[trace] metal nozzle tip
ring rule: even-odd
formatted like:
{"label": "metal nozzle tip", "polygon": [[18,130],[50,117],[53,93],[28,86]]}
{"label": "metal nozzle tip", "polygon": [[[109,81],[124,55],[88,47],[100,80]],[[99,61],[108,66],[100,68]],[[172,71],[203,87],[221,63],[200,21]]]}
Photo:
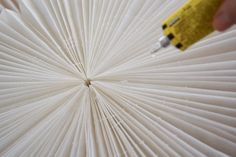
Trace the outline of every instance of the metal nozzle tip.
{"label": "metal nozzle tip", "polygon": [[150,53],[153,54],[157,53],[162,47],[160,43],[158,42],[159,43],[155,44]]}
{"label": "metal nozzle tip", "polygon": [[151,51],[151,54],[153,54],[157,53],[160,49],[168,47],[170,44],[170,39],[168,37],[164,36],[162,36],[159,40],[159,42],[154,45]]}
{"label": "metal nozzle tip", "polygon": [[151,54],[154,54],[158,52],[161,48],[162,47],[151,50]]}

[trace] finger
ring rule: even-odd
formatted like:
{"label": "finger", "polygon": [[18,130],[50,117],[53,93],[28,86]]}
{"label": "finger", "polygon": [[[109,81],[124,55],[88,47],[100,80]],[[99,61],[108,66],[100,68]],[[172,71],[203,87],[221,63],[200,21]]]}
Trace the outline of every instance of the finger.
{"label": "finger", "polygon": [[13,4],[19,9],[19,0],[12,0]]}
{"label": "finger", "polygon": [[214,19],[213,25],[216,30],[223,31],[227,29],[232,26],[232,25],[236,23],[236,0],[224,0],[223,4],[222,5],[219,10],[218,10]]}
{"label": "finger", "polygon": [[15,7],[19,9],[19,0],[12,0],[8,1],[4,0],[0,0],[0,4],[4,6],[5,8],[12,9],[13,4],[14,6]]}

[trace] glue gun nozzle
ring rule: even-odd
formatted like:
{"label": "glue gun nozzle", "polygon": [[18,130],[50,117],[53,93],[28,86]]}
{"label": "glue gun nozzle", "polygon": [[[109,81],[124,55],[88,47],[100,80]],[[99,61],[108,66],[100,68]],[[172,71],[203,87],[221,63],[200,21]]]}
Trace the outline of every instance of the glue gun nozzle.
{"label": "glue gun nozzle", "polygon": [[156,43],[158,44],[155,44],[150,53],[153,54],[157,53],[162,47],[160,43]]}
{"label": "glue gun nozzle", "polygon": [[168,37],[164,36],[162,36],[159,40],[153,47],[151,51],[151,54],[153,54],[157,53],[160,49],[168,47],[170,44],[170,39]]}
{"label": "glue gun nozzle", "polygon": [[161,48],[162,47],[151,50],[151,54],[154,54],[158,52]]}

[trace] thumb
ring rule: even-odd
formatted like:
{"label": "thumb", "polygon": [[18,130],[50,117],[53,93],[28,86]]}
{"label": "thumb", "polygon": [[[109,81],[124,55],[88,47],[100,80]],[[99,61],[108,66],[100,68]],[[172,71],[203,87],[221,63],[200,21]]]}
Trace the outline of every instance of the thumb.
{"label": "thumb", "polygon": [[5,0],[0,0],[0,4],[4,6],[5,8],[12,9],[12,5],[13,5],[19,9],[19,1],[21,0],[7,0],[9,1]]}
{"label": "thumb", "polygon": [[232,26],[232,25],[236,23],[236,0],[224,0],[220,8],[217,12],[214,19],[213,25],[216,30],[223,31],[227,29]]}

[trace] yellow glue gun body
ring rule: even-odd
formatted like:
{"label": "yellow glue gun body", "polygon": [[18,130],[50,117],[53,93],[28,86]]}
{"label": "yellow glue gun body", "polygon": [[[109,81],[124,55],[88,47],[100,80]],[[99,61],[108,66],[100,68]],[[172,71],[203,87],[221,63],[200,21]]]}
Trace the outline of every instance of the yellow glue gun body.
{"label": "yellow glue gun body", "polygon": [[172,45],[176,46],[179,49],[183,51],[206,36],[214,31],[212,24],[214,16],[217,10],[221,4],[223,0],[189,0],[186,4],[169,17],[165,20],[162,23],[163,32],[166,37],[168,37]]}

